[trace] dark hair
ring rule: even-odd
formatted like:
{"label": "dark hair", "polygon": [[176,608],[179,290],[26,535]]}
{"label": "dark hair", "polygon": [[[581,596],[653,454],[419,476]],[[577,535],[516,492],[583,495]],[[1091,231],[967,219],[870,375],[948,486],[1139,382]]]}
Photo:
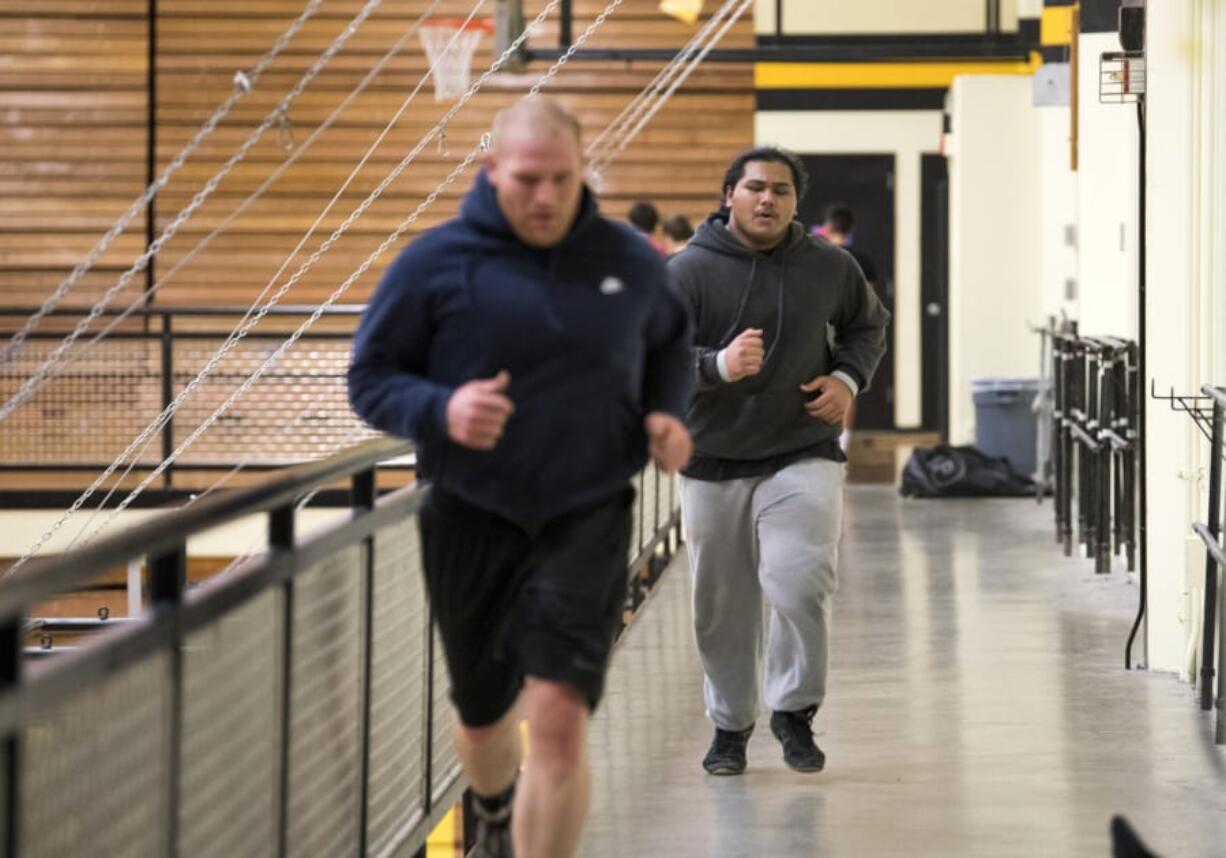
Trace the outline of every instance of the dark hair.
{"label": "dark hair", "polygon": [[836,203],[831,205],[825,210],[824,223],[828,230],[843,235],[849,235],[855,228],[855,218],[851,209],[843,203]]}
{"label": "dark hair", "polygon": [[757,146],[742,152],[735,157],[727,169],[721,189],[721,208],[727,190],[735,187],[744,175],[746,165],[751,162],[761,161],[787,164],[791,172],[798,202],[803,199],[808,189],[809,178],[802,161],[795,153],[779,147],[771,146]]}
{"label": "dark hair", "polygon": [[690,222],[686,216],[678,214],[670,216],[663,221],[662,230],[667,236],[675,241],[687,241],[693,236],[694,231]]}
{"label": "dark hair", "polygon": [[659,221],[658,210],[649,202],[640,201],[633,204],[629,210],[627,218],[630,223],[641,231],[649,235],[654,232]]}

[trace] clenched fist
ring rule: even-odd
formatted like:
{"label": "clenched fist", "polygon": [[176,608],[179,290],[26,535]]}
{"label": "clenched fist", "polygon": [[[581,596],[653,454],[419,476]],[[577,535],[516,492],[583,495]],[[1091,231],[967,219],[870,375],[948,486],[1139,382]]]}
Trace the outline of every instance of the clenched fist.
{"label": "clenched fist", "polygon": [[724,349],[726,374],[728,381],[733,382],[758,374],[762,368],[764,356],[763,330],[754,328],[748,328],[740,334]]}
{"label": "clenched fist", "polygon": [[457,388],[448,401],[446,409],[447,432],[452,441],[462,446],[479,450],[490,450],[495,447],[502,434],[508,419],[515,409],[512,402],[505,394],[510,382],[509,374],[504,370],[492,379],[473,380]]}
{"label": "clenched fist", "polygon": [[805,384],[801,385],[801,390],[810,393],[820,390],[821,394],[805,404],[808,415],[832,424],[842,424],[844,416],[853,398],[851,389],[839,378],[824,375],[817,377]]}
{"label": "clenched fist", "polygon": [[649,454],[666,473],[674,473],[684,467],[689,460],[692,450],[691,438],[683,423],[674,416],[660,412],[652,412],[645,417],[644,426],[648,439]]}

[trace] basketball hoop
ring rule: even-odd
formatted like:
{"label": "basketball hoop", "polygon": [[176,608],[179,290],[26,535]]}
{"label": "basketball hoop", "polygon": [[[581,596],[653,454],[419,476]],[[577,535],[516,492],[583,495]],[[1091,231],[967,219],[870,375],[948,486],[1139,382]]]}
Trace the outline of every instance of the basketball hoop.
{"label": "basketball hoop", "polygon": [[428,60],[432,65],[436,101],[453,100],[459,97],[469,88],[471,59],[484,33],[493,32],[493,22],[488,19],[443,18],[430,20],[419,27],[418,33]]}

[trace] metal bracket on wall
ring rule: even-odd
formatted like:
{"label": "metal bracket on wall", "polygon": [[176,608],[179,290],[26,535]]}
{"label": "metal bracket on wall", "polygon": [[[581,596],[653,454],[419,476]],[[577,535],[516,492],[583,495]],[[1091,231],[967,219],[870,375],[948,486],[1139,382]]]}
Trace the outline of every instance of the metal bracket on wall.
{"label": "metal bracket on wall", "polygon": [[1172,387],[1169,394],[1164,395],[1157,393],[1155,383],[1151,378],[1151,386],[1150,397],[1155,400],[1166,402],[1172,411],[1179,413],[1187,413],[1207,440],[1211,439],[1212,428],[1213,400],[1210,396],[1177,394]]}

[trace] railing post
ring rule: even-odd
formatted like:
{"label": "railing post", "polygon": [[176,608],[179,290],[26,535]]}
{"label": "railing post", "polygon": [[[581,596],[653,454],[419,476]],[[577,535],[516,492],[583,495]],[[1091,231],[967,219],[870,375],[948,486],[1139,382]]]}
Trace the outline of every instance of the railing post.
{"label": "railing post", "polygon": [[[360,763],[359,856],[366,856],[368,847],[369,804],[370,784],[371,720],[373,689],[374,592],[375,582],[375,539],[373,535],[364,540],[362,579],[362,613],[364,626],[362,664],[361,757]],[[374,510],[376,498],[376,472],[373,467],[353,475],[350,496],[354,513]]]}
{"label": "railing post", "polygon": [[[1207,552],[1205,570],[1201,680],[1201,708],[1206,711],[1212,708],[1215,658],[1214,649],[1216,627],[1217,589],[1217,565],[1212,555]],[[1211,456],[1209,483],[1208,516],[1205,523],[1215,540],[1221,536],[1221,516],[1220,501],[1222,470],[1223,422],[1223,405],[1215,400],[1213,411],[1210,451]]]}
{"label": "railing post", "polygon": [[[4,770],[3,841],[0,845],[6,858],[18,858],[20,853],[22,796],[21,790],[24,747],[23,732],[16,726],[11,733],[3,737],[4,749]],[[7,692],[20,687],[22,682],[23,625],[21,616],[15,616],[0,622],[0,692]]]}
{"label": "railing post", "polygon": [[168,790],[167,801],[167,842],[164,854],[170,858],[178,855],[178,827],[183,737],[183,697],[184,669],[180,612],[187,581],[186,543],[182,542],[172,550],[150,558],[150,610],[159,620],[169,622],[173,628],[170,645],[171,704],[168,731],[170,739],[167,773]]}
{"label": "railing post", "polygon": [[[291,739],[290,735],[292,700],[294,614],[294,579],[290,575],[283,584],[282,643],[282,684],[281,729],[279,759],[279,777],[277,851],[278,858],[284,858],[288,847],[289,776]],[[295,544],[295,506],[290,504],[273,510],[269,517],[269,553],[293,551]]]}
{"label": "railing post", "polygon": [[[433,622],[433,609],[427,597],[424,634],[425,674],[423,701],[423,722],[425,733],[423,745],[422,787],[422,813],[429,819],[433,803],[433,762],[435,735],[434,726],[434,670],[435,664]],[[472,844],[468,842],[467,833],[470,814],[464,812],[465,839],[464,848],[466,853]]]}

